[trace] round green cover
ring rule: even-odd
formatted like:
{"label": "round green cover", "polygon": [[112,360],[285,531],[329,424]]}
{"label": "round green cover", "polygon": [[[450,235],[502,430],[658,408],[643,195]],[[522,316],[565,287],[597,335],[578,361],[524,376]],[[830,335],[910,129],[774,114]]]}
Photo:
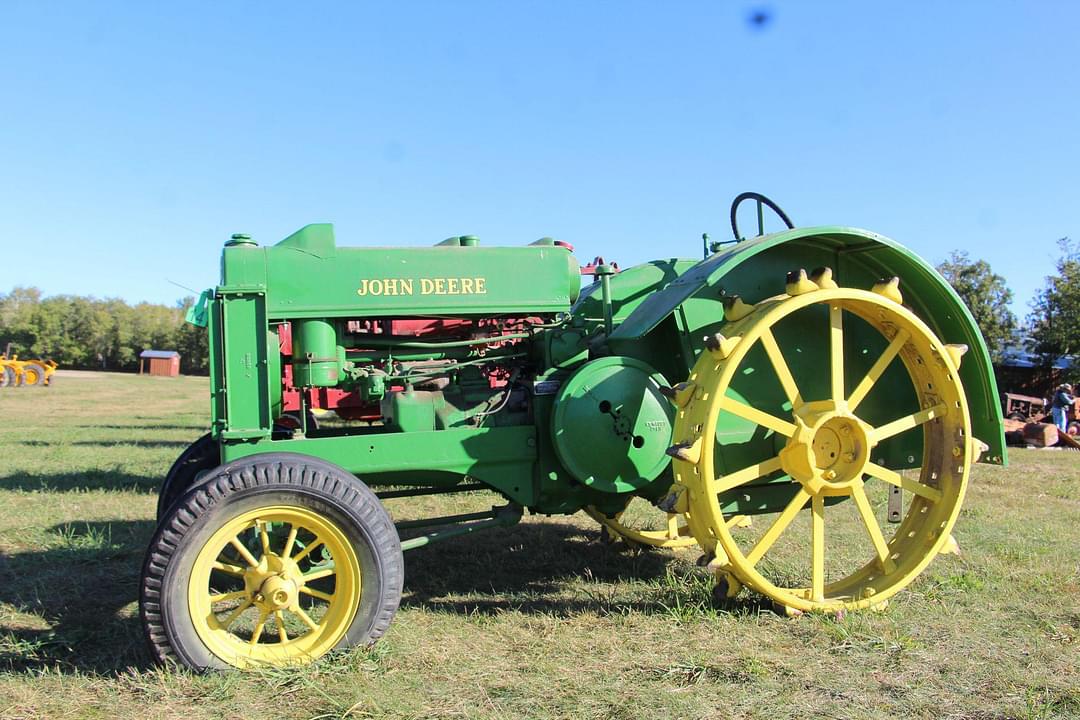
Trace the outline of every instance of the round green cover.
{"label": "round green cover", "polygon": [[579,368],[560,388],[552,417],[552,434],[557,455],[562,463],[578,481],[597,490],[614,493],[630,492],[649,484],[669,465],[670,458],[665,451],[670,445],[674,410],[668,399],[660,393],[659,388],[666,384],[663,378],[645,363],[628,357],[608,357],[591,361]]}

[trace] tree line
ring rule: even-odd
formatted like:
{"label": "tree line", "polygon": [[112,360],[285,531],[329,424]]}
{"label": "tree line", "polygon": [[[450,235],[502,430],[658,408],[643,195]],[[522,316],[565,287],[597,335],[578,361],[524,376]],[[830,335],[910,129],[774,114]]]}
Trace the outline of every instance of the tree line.
{"label": "tree line", "polygon": [[[145,349],[177,350],[181,356],[181,371],[188,374],[206,374],[209,368],[206,330],[184,323],[184,315],[195,299],[189,296],[170,306],[143,302],[132,306],[121,300],[68,295],[44,297],[37,288],[16,287],[9,293],[0,295],[0,352],[11,342],[13,350],[23,357],[52,358],[65,367],[130,371],[138,370],[138,354]],[[1057,242],[1060,252],[1055,268],[1031,302],[1031,311],[1022,324],[1009,307],[1014,297],[1004,277],[994,272],[986,260],[972,260],[966,252],[955,251],[937,267],[969,308],[986,341],[995,365],[1000,365],[1006,348],[1019,343],[1042,357],[1047,365],[1059,357],[1080,354],[1080,244],[1064,237]],[[1080,371],[1073,369],[1070,379],[1080,380]]]}
{"label": "tree line", "polygon": [[181,358],[181,372],[187,374],[206,374],[208,370],[208,346],[206,330],[186,323],[183,317],[195,298],[187,297],[170,306],[145,302],[131,305],[120,299],[65,295],[43,297],[39,289],[31,287],[16,287],[9,293],[0,295],[0,353],[8,346],[23,359],[36,358],[54,359],[61,367],[70,368],[134,371],[138,369],[140,351],[149,349],[178,351]]}
{"label": "tree line", "polygon": [[[950,283],[969,308],[985,339],[994,365],[1001,365],[1006,348],[1018,347],[1038,355],[1046,367],[1062,356],[1074,356],[1080,353],[1080,245],[1067,237],[1057,240],[1059,252],[1054,274],[1046,277],[1044,285],[1030,302],[1030,313],[1021,322],[1009,308],[1014,296],[1004,277],[996,273],[985,260],[972,260],[966,252],[955,251],[936,268]],[[1080,380],[1080,369],[1073,367],[1063,373],[1062,379]]]}

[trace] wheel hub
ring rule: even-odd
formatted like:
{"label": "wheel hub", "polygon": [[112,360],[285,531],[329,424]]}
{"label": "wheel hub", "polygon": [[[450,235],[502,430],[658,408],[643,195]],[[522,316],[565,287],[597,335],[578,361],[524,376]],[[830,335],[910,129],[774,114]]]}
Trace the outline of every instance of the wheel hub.
{"label": "wheel hub", "polygon": [[806,404],[795,410],[794,417],[797,430],[788,440],[780,455],[783,470],[802,485],[812,495],[848,495],[853,484],[859,483],[869,461],[870,438],[868,425],[833,400]]}
{"label": "wheel hub", "polygon": [[296,605],[299,597],[299,589],[304,583],[299,567],[293,560],[273,553],[262,556],[257,567],[249,567],[245,570],[244,577],[246,591],[254,604],[263,610],[270,612],[290,608]]}
{"label": "wheel hub", "polygon": [[263,582],[256,596],[256,604],[273,611],[280,610],[292,606],[296,600],[298,591],[297,584],[293,581],[281,575],[276,575],[268,578]]}

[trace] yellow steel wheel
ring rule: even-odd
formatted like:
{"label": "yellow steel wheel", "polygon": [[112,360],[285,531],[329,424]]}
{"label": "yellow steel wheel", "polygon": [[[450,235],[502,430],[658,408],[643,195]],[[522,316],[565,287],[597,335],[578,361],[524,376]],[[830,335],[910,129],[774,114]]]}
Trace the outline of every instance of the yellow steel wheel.
{"label": "yellow steel wheel", "polygon": [[[686,493],[692,530],[707,553],[716,555],[711,566],[728,589],[746,585],[789,609],[804,611],[864,608],[883,601],[910,583],[947,544],[963,498],[974,452],[967,403],[958,375],[960,348],[944,345],[920,319],[900,304],[895,286],[878,286],[874,292],[801,283],[789,285],[788,294],[762,301],[708,342],[692,370],[674,428],[676,489]],[[764,486],[785,491],[786,502],[772,520],[746,537],[734,538],[722,508],[725,499]],[[725,444],[717,435],[718,424],[735,419],[753,427],[759,448],[773,448],[736,469],[724,462]],[[921,433],[922,456],[917,478],[881,464],[880,447],[903,440],[903,433]],[[897,378],[896,362],[900,363],[911,387],[905,393],[912,405],[882,421],[890,409],[890,400],[862,403],[887,371]],[[765,366],[771,366],[785,411],[753,406],[731,386],[757,370],[753,384],[770,381]],[[875,339],[878,356],[863,360],[858,381],[845,379],[845,324],[849,322],[862,339]],[[904,517],[887,540],[878,509],[889,486],[901,487],[910,498]],[[808,357],[795,355],[813,342],[820,344],[823,360],[807,370]],[[792,336],[791,327],[796,327],[800,345],[785,352],[776,338]],[[801,375],[815,371],[819,383],[797,382],[792,370],[796,362]],[[772,560],[782,549],[801,558],[794,564]],[[839,534],[845,512],[850,519],[846,534]],[[757,367],[749,367],[749,353],[757,353]],[[818,388],[810,397],[800,383]]]}
{"label": "yellow steel wheel", "polygon": [[654,507],[646,507],[646,501],[631,499],[623,511],[610,518],[590,506],[584,509],[586,513],[614,535],[634,543],[655,547],[675,549],[689,547],[697,544],[682,513],[667,513]]}
{"label": "yellow steel wheel", "polygon": [[242,667],[254,664],[280,665],[310,661],[333,648],[346,634],[357,608],[361,591],[361,571],[357,556],[343,531],[327,518],[303,507],[274,506],[248,511],[223,524],[209,539],[195,559],[188,587],[188,601],[195,630],[209,650],[230,665]]}

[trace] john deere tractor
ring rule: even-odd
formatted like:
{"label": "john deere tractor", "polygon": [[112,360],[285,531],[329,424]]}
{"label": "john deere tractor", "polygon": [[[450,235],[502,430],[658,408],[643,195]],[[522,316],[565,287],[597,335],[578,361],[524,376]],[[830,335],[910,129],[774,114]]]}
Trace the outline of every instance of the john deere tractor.
{"label": "john deere tractor", "polygon": [[[146,557],[141,581],[141,615],[154,655],[198,669],[302,663],[342,646],[372,643],[388,629],[403,590],[403,552],[488,527],[514,524],[526,513],[590,513],[611,534],[658,547],[699,546],[720,600],[755,591],[791,613],[857,610],[883,603],[914,580],[938,554],[956,548],[952,536],[973,462],[1005,462],[1001,415],[987,349],[966,307],[932,267],[893,241],[869,231],[839,226],[795,228],[769,199],[750,193],[732,207],[733,241],[707,244],[703,260],[667,257],[623,269],[599,259],[583,268],[567,243],[545,238],[521,247],[487,246],[474,236],[451,237],[432,247],[338,247],[330,224],[309,225],[270,247],[238,234],[224,244],[221,284],[203,294],[188,319],[209,329],[211,426],[175,461],[160,490],[158,527]],[[381,502],[385,499],[490,489],[506,501],[489,512],[395,523]],[[757,202],[760,235],[744,240],[734,220],[739,202]],[[765,207],[777,209],[788,229],[761,235]]]}

